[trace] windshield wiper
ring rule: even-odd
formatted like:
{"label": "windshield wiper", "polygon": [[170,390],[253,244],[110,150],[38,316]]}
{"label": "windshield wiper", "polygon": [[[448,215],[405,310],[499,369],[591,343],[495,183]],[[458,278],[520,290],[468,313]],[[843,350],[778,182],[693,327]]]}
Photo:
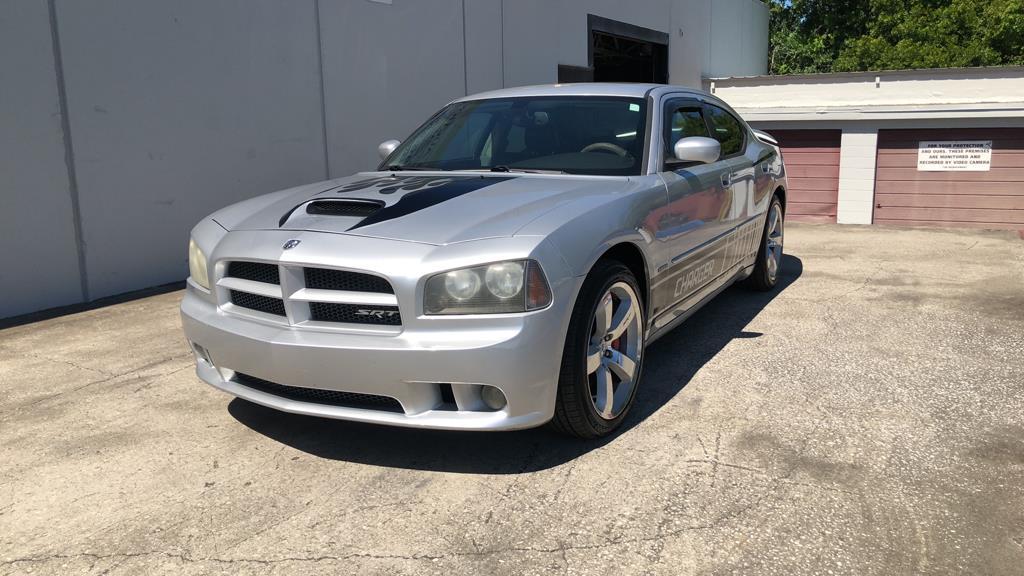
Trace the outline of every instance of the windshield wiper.
{"label": "windshield wiper", "polygon": [[518,173],[549,174],[567,174],[566,172],[558,170],[530,169],[528,168],[512,168],[506,165],[497,165],[490,168],[490,172],[507,173],[511,172]]}
{"label": "windshield wiper", "polygon": [[441,169],[418,166],[406,166],[395,164],[385,166],[384,171],[430,171],[439,170]]}

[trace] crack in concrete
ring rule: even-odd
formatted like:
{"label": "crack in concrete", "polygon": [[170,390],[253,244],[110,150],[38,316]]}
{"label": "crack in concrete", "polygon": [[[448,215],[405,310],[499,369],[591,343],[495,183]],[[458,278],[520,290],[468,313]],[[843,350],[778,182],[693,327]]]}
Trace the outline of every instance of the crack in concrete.
{"label": "crack in concrete", "polygon": [[709,454],[705,445],[700,435],[698,434],[697,433],[696,438],[701,447],[703,453],[705,457],[709,457]]}
{"label": "crack in concrete", "polygon": [[714,455],[711,460],[712,464],[712,475],[710,487],[714,488],[716,484],[717,480],[719,465],[719,460],[721,448],[721,432],[720,430],[716,432]]}
{"label": "crack in concrete", "polygon": [[[771,479],[772,487],[758,498],[747,510],[759,505],[771,495],[776,493],[782,484],[792,482],[792,477],[799,467],[798,459],[806,453],[810,446],[812,438],[816,436],[822,425],[824,418],[817,419],[812,428],[803,439],[800,447],[795,452],[794,463],[783,475]],[[757,520],[754,530],[748,530],[746,535],[727,549],[722,550],[727,557],[735,548],[745,544],[749,539],[749,534],[754,533],[769,519],[766,515]],[[828,415],[817,403],[818,398],[813,401],[808,397],[805,403],[823,416]]]}
{"label": "crack in concrete", "polygon": [[[473,549],[439,554],[378,554],[370,552],[354,552],[346,554],[328,554],[305,556],[288,556],[277,558],[253,558],[197,557],[189,554],[158,551],[99,554],[87,552],[72,554],[54,554],[8,559],[0,564],[4,566],[86,558],[99,561],[110,560],[120,560],[119,564],[132,559],[153,556],[161,556],[188,564],[203,562],[232,565],[248,563],[266,566],[290,562],[301,563],[339,562],[357,559],[417,561],[438,561],[456,558],[471,557],[479,558],[504,554],[526,553],[557,554],[561,560],[565,570],[569,571],[568,553],[572,551],[590,551],[623,546],[661,542],[687,532],[715,529],[736,519],[759,507],[776,493],[782,484],[803,484],[791,479],[799,467],[795,464],[783,475],[771,478],[773,486],[745,505],[719,515],[709,522],[694,523],[668,530],[659,529],[657,534],[626,538],[612,537],[596,543],[571,544],[560,540],[555,546],[516,546],[484,550],[474,539],[472,543]],[[767,475],[765,471],[737,464],[709,459],[695,459],[686,461],[738,469],[758,474]],[[819,422],[806,436],[795,454],[800,455],[806,452],[821,423]],[[822,409],[811,403],[822,414]]]}
{"label": "crack in concrete", "polygon": [[869,274],[853,288],[838,294],[832,296],[821,298],[805,298],[790,296],[791,300],[817,303],[828,303],[843,299],[856,293],[869,286],[883,270],[884,266],[878,263],[873,271]]}
{"label": "crack in concrete", "polygon": [[376,554],[360,552],[343,555],[296,556],[269,559],[249,558],[195,557],[186,553],[174,553],[162,551],[146,551],[144,552],[130,552],[103,554],[84,552],[72,554],[63,554],[59,553],[40,556],[16,558],[0,562],[0,566],[10,566],[29,563],[35,564],[58,560],[63,561],[81,559],[90,559],[95,561],[116,560],[127,560],[152,556],[161,556],[188,564],[207,562],[221,564],[227,564],[250,563],[262,565],[271,565],[290,562],[306,562],[317,563],[327,561],[342,561],[358,558],[366,558],[388,560],[439,560],[445,556],[419,555]]}
{"label": "crack in concrete", "polygon": [[568,468],[563,478],[562,482],[552,495],[551,500],[553,502],[558,502],[564,489],[565,489],[573,472],[579,463],[579,458],[576,458],[569,463]]}
{"label": "crack in concrete", "polygon": [[[107,374],[107,377],[97,380],[88,382],[74,388],[38,398],[28,403],[15,407],[8,415],[14,414],[35,406],[46,401],[57,398],[80,391],[86,388],[105,383],[115,381],[130,374],[177,360],[192,356],[190,354],[171,356],[136,367],[127,370],[116,374]],[[148,380],[156,379],[179,372],[188,366],[183,367],[179,367],[168,373],[147,377]]]}
{"label": "crack in concrete", "polygon": [[773,480],[777,479],[772,477],[766,471],[759,469],[732,463],[710,458],[705,458],[703,459],[688,459],[683,462],[705,464],[712,466],[713,474],[717,475],[718,466],[746,471],[767,476]]}
{"label": "crack in concrete", "polygon": [[362,558],[381,560],[435,561],[466,557],[484,557],[512,553],[558,554],[563,560],[568,571],[567,551],[590,551],[627,545],[660,542],[687,532],[714,529],[743,515],[760,505],[775,490],[770,490],[749,504],[721,515],[709,522],[688,525],[652,535],[629,538],[610,538],[598,543],[584,544],[570,544],[559,541],[557,546],[547,547],[517,546],[483,550],[474,542],[474,549],[440,554],[378,554],[367,552],[357,552],[341,555],[293,556],[270,559],[250,558],[196,557],[186,553],[173,553],[161,551],[131,552],[100,554],[85,552],[73,554],[54,554],[16,558],[0,562],[0,567],[24,563],[43,563],[55,560],[72,560],[80,558],[89,558],[94,560],[129,559],[158,555],[188,563],[208,562],[222,564],[249,563],[268,565],[291,562],[317,563],[327,561],[343,561]]}
{"label": "crack in concrete", "polygon": [[55,362],[67,365],[77,369],[93,372],[110,378],[110,373],[103,370],[82,365],[70,360],[52,357],[45,357],[33,352],[21,352],[25,355],[44,362]]}
{"label": "crack in concrete", "polygon": [[[258,477],[260,471],[268,470],[268,465],[276,459],[290,447],[281,444],[266,457],[226,478],[221,480],[223,490],[223,485],[231,485],[243,477],[248,478]],[[149,512],[145,510],[141,510],[122,518],[110,521],[101,527],[88,533],[87,539],[96,540],[100,536],[109,533],[113,530],[121,530],[124,526],[132,523]],[[164,527],[168,530],[172,530],[188,522],[189,518],[184,517]],[[216,487],[202,489],[194,498],[202,498],[212,490],[217,491]],[[108,513],[108,517],[115,517],[123,511],[126,507],[120,507]]]}

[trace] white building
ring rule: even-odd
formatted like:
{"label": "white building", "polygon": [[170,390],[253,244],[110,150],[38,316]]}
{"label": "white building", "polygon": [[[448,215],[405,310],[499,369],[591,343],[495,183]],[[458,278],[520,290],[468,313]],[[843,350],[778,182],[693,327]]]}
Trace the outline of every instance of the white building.
{"label": "white building", "polygon": [[18,0],[0,5],[0,232],[4,247],[0,272],[0,318],[63,305],[74,304],[181,280],[187,275],[186,250],[189,227],[209,212],[243,198],[375,167],[375,146],[384,139],[404,136],[446,102],[466,94],[503,87],[569,80],[656,80],[699,87],[703,77],[765,74],[769,11],[759,0],[154,0]]}
{"label": "white building", "polygon": [[809,75],[715,78],[705,81],[705,87],[734,106],[751,124],[779,137],[790,174],[788,219],[858,224],[927,225],[1024,230],[1024,67],[1000,67]]}

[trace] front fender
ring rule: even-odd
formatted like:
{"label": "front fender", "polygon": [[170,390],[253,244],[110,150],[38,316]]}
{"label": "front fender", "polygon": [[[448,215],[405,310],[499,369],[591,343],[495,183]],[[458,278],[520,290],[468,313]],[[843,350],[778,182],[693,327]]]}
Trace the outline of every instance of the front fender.
{"label": "front fender", "polygon": [[655,237],[652,231],[647,230],[649,216],[667,204],[667,194],[663,181],[656,175],[637,178],[631,178],[622,189],[604,194],[584,197],[551,211],[519,232],[544,236],[560,251],[568,265],[576,276],[585,276],[601,256],[616,245],[627,243],[637,247],[647,264],[650,260],[650,250]]}

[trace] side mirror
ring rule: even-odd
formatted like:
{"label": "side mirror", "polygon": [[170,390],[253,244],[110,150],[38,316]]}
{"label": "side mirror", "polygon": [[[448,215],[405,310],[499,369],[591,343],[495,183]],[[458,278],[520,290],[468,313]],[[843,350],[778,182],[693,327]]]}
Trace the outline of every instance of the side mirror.
{"label": "side mirror", "polygon": [[378,153],[382,160],[387,158],[401,143],[399,140],[391,139],[383,142],[378,146]]}
{"label": "side mirror", "polygon": [[683,138],[676,142],[673,150],[676,160],[681,162],[706,164],[718,161],[721,155],[721,144],[716,140],[705,137],[688,137]]}

